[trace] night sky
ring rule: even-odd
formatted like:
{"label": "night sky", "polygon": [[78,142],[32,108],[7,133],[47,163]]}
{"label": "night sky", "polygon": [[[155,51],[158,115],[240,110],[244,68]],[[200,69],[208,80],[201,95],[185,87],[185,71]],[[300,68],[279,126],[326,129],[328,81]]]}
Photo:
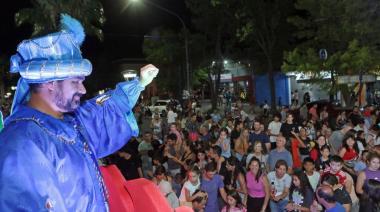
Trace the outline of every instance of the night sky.
{"label": "night sky", "polygon": [[[115,82],[114,75],[120,73],[111,73],[110,68],[112,61],[123,58],[143,58],[142,47],[142,43],[144,35],[148,35],[152,29],[159,26],[163,26],[174,29],[180,29],[181,25],[177,18],[155,7],[148,4],[141,4],[141,2],[137,5],[128,4],[128,0],[102,0],[107,21],[103,27],[104,37],[104,42],[98,41],[95,37],[87,36],[82,48],[84,56],[92,61],[94,68],[93,74],[90,78],[93,82],[90,84],[104,84],[106,87]],[[20,27],[16,27],[14,23],[14,14],[21,8],[31,6],[30,1],[26,0],[14,0],[2,5],[0,9],[1,24],[0,25],[0,54],[10,55],[15,53],[17,45],[19,42],[30,37],[31,33],[31,25],[24,25]],[[183,18],[186,23],[189,24],[188,12],[185,7],[184,0],[149,0],[152,2],[168,9],[176,13]],[[104,83],[104,77],[110,78]]]}

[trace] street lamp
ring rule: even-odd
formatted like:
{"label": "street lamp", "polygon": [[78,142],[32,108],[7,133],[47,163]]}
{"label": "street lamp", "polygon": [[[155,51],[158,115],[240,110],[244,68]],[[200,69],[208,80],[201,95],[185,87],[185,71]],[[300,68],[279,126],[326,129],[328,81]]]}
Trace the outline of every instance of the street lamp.
{"label": "street lamp", "polygon": [[128,81],[133,80],[137,75],[137,71],[133,70],[125,70],[121,72],[123,73],[122,74],[125,80]]}
{"label": "street lamp", "polygon": [[[186,69],[186,84],[188,92],[190,92],[190,70],[189,63],[188,44],[188,31],[186,26],[182,18],[178,15],[172,11],[157,4],[148,0],[142,0],[142,2],[144,2],[153,6],[170,14],[176,17],[180,22],[181,23],[185,33],[185,51]],[[130,0],[133,2],[137,2],[140,0]]]}

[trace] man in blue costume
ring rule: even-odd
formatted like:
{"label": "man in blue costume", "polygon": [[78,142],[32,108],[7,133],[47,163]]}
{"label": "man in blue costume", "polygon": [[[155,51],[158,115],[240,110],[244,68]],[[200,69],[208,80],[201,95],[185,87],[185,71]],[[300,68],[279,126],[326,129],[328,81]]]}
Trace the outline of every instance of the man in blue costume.
{"label": "man in blue costume", "polygon": [[80,97],[87,92],[82,83],[92,70],[91,63],[81,56],[80,47],[85,37],[83,28],[78,21],[66,15],[62,15],[61,23],[62,31],[45,36],[24,41],[17,47],[17,53],[11,57],[11,73],[19,72],[21,76],[13,102],[11,115],[5,120],[5,127],[0,134],[0,211],[108,211],[107,192],[96,160],[110,154],[121,148],[131,137],[138,135],[138,127],[132,113],[132,109],[145,86],[151,82],[158,73],[158,69],[152,65],[147,65],[141,69],[140,78],[129,82],[119,83],[115,89],[103,95],[90,100],[80,106]]}

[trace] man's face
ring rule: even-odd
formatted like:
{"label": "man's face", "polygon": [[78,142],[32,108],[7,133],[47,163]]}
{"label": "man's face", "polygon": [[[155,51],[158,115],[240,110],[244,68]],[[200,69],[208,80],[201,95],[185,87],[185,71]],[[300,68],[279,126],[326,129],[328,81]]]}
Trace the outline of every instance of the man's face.
{"label": "man's face", "polygon": [[144,136],[144,140],[148,142],[151,141],[152,137],[153,136],[149,133],[145,133]]}
{"label": "man's face", "polygon": [[61,112],[71,112],[78,108],[80,104],[80,100],[81,96],[85,94],[86,90],[83,84],[84,78],[85,77],[75,77],[77,78],[72,78],[60,81],[57,81],[56,88],[54,91],[55,95],[54,96],[54,100],[53,100],[55,104]]}
{"label": "man's face", "polygon": [[254,129],[255,131],[259,131],[260,129],[260,122],[254,122]]}
{"label": "man's face", "polygon": [[211,179],[215,176],[216,172],[217,171],[207,171],[205,174],[208,179]]}
{"label": "man's face", "polygon": [[276,139],[276,146],[281,148],[285,146],[285,138],[281,137],[278,136]]}
{"label": "man's face", "polygon": [[279,167],[275,169],[276,173],[276,175],[278,178],[282,178],[285,174],[287,170],[286,171],[286,166],[281,165],[280,167],[279,165]]}

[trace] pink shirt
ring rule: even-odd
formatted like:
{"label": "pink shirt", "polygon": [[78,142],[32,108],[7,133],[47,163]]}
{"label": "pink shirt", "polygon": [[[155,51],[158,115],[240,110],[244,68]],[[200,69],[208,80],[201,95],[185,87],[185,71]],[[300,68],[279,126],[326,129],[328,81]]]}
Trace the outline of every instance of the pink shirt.
{"label": "pink shirt", "polygon": [[[229,208],[228,212],[246,212],[247,210],[247,209],[243,207],[242,208],[236,207],[232,207],[234,208]],[[221,212],[227,212],[227,206],[225,206],[222,210]]]}
{"label": "pink shirt", "polygon": [[259,181],[257,182],[254,176],[250,170],[246,175],[247,184],[247,188],[249,196],[257,198],[260,198],[265,197],[265,190],[263,181],[262,176],[259,177]]}

